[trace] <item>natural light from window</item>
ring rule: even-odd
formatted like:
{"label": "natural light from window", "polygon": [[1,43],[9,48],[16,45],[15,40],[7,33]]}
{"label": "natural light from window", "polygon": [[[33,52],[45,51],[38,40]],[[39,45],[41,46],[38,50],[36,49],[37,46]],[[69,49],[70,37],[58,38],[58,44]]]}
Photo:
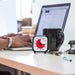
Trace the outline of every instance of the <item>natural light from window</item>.
{"label": "natural light from window", "polygon": [[30,18],[28,17],[32,18],[31,9],[31,0],[16,0],[16,16],[17,20],[22,20],[24,18]]}

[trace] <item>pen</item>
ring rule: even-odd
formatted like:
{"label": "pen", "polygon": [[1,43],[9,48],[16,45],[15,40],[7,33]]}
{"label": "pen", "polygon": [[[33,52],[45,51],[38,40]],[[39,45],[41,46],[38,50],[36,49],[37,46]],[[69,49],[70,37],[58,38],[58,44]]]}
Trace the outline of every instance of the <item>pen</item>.
{"label": "pen", "polygon": [[72,59],[68,58],[64,56],[63,59],[67,61],[72,62]]}

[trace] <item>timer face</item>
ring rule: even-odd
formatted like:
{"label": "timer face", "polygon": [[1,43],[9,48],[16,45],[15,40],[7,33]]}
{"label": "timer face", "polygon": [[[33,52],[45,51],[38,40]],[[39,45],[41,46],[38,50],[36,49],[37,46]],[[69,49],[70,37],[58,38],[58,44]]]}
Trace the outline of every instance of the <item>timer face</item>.
{"label": "timer face", "polygon": [[33,48],[34,52],[39,52],[37,51],[42,52],[46,52],[48,48],[48,38],[45,36],[34,36],[33,41]]}

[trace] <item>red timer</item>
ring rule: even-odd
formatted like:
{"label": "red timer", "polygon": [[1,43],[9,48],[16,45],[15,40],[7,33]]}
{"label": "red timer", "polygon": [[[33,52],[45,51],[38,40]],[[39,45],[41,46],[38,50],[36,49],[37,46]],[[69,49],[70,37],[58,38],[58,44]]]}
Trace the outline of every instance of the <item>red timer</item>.
{"label": "red timer", "polygon": [[38,39],[36,42],[36,46],[40,49],[44,48],[45,46],[46,45],[41,43],[41,39]]}
{"label": "red timer", "polygon": [[34,53],[39,52],[45,52],[46,53],[48,49],[48,38],[46,36],[42,36],[38,35],[39,36],[34,36],[33,41],[33,48],[32,46]]}

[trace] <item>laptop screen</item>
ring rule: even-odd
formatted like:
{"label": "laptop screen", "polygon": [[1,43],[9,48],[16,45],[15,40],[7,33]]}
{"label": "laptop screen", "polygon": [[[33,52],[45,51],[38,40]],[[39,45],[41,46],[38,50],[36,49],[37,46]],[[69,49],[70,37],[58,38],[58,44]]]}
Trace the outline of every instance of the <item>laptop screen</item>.
{"label": "laptop screen", "polygon": [[35,35],[43,35],[43,30],[46,29],[62,29],[60,30],[64,31],[65,25],[67,18],[70,7],[70,3],[67,3],[65,4],[51,5],[42,6],[42,7],[39,19],[36,30]]}

